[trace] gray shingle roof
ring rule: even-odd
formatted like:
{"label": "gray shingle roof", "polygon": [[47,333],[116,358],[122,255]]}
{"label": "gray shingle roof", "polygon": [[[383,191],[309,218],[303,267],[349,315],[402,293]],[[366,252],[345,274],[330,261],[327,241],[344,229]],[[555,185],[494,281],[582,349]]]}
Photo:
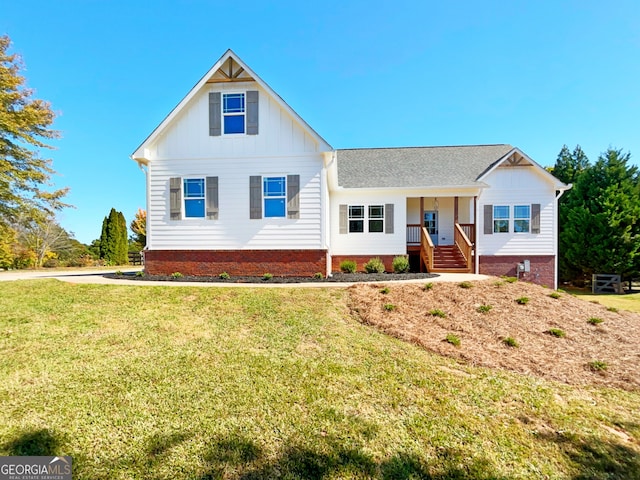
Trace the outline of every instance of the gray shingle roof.
{"label": "gray shingle roof", "polygon": [[514,148],[510,145],[501,144],[497,145],[428,147],[353,149],[337,149],[337,161],[338,183],[340,187],[353,188],[378,188],[401,187],[413,188],[447,186],[470,186],[476,184],[477,179],[497,161]]}

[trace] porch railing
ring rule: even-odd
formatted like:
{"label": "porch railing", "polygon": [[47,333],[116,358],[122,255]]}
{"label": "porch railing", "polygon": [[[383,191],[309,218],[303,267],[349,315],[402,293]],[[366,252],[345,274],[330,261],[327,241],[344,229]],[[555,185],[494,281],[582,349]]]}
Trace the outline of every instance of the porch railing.
{"label": "porch railing", "polygon": [[472,255],[473,247],[471,242],[464,231],[461,225],[456,223],[454,229],[454,243],[456,244],[466,261],[466,264],[468,271],[472,271]]}
{"label": "porch railing", "polygon": [[475,243],[475,224],[458,224],[461,228],[473,246]]}
{"label": "porch railing", "polygon": [[422,260],[425,266],[430,273],[433,269],[434,265],[434,253],[435,247],[432,241],[430,236],[425,227],[421,227],[421,254]]}
{"label": "porch railing", "polygon": [[420,228],[421,228],[419,224],[408,224],[406,230],[406,239],[407,245],[420,245],[421,242],[420,237]]}

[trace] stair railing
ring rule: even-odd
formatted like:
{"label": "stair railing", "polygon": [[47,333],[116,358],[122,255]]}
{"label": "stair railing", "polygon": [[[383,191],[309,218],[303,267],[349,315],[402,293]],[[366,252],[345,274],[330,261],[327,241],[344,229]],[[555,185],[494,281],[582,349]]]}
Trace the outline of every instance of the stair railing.
{"label": "stair railing", "polygon": [[471,242],[460,225],[456,222],[454,230],[454,242],[458,248],[465,259],[466,263],[467,269],[470,273],[472,270],[472,257],[473,247]]}
{"label": "stair railing", "polygon": [[429,272],[433,271],[434,253],[435,247],[427,230],[424,226],[421,229],[421,254],[422,260],[427,269],[428,273]]}

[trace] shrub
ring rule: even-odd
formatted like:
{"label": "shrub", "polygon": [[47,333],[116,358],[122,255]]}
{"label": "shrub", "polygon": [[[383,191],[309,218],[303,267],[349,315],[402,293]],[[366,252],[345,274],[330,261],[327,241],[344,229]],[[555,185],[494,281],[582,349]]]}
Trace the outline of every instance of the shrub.
{"label": "shrub", "polygon": [[433,287],[433,283],[429,282],[424,285],[424,290],[427,291],[432,289]]}
{"label": "shrub", "polygon": [[432,316],[436,316],[442,318],[446,318],[446,316],[447,316],[445,312],[439,309],[433,309],[429,311],[429,314]]}
{"label": "shrub", "polygon": [[266,272],[268,273],[264,273],[262,277],[262,280],[267,281],[273,278],[273,274]]}
{"label": "shrub", "polygon": [[315,274],[314,272],[313,278],[317,280],[321,280],[325,277],[324,276],[321,272],[316,272]]}
{"label": "shrub", "polygon": [[145,272],[143,271],[137,271],[135,274],[136,277],[143,277],[145,274]]}
{"label": "shrub", "polygon": [[118,270],[113,273],[117,276],[122,276],[123,274],[123,272],[119,270]]}
{"label": "shrub", "polygon": [[506,345],[510,347],[517,348],[519,347],[519,342],[518,344],[517,340],[512,337],[507,337],[503,339],[503,343]]}
{"label": "shrub", "polygon": [[529,301],[530,299],[527,297],[521,297],[515,300],[516,302],[517,303],[521,305],[526,305]]}
{"label": "shrub", "polygon": [[588,367],[593,371],[606,371],[608,367],[608,365],[606,362],[598,360],[594,360],[594,361],[589,362]]}
{"label": "shrub", "polygon": [[480,305],[477,309],[478,312],[481,313],[488,313],[490,310],[491,312],[492,307],[491,305]]}
{"label": "shrub", "polygon": [[614,312],[614,313],[618,312],[618,308],[614,307],[607,307],[607,311]]}
{"label": "shrub", "polygon": [[388,294],[390,291],[391,290],[387,287],[385,287],[380,290],[380,293],[384,294]]}
{"label": "shrub", "polygon": [[556,292],[552,292],[549,296],[550,298],[557,299],[561,298],[561,297],[560,293]]}
{"label": "shrub", "polygon": [[385,310],[388,311],[392,311],[396,309],[396,306],[392,304],[385,304],[384,307]]}
{"label": "shrub", "polygon": [[173,272],[171,275],[171,277],[175,279],[182,278],[184,275],[182,273],[178,272]]}
{"label": "shrub", "polygon": [[547,333],[558,338],[562,338],[566,336],[565,332],[562,330],[558,328],[552,328],[548,330]]}
{"label": "shrub", "polygon": [[604,322],[604,320],[600,318],[596,317],[592,317],[588,319],[587,322],[592,325],[597,325]]}
{"label": "shrub", "polygon": [[504,285],[505,282],[503,281],[495,281],[493,284],[494,286],[499,287],[503,285]]}
{"label": "shrub", "polygon": [[395,256],[392,262],[393,270],[396,273],[405,273],[409,271],[410,266],[408,256],[404,255],[400,256]]}
{"label": "shrub", "polygon": [[382,261],[379,257],[375,257],[370,259],[364,266],[365,271],[368,273],[384,273],[385,269],[384,265]]}
{"label": "shrub", "polygon": [[513,283],[517,282],[517,278],[516,277],[502,276],[503,280],[508,283]]}
{"label": "shrub", "polygon": [[460,283],[457,285],[461,288],[468,289],[473,287],[473,285],[471,282],[467,281],[464,281]]}
{"label": "shrub", "polygon": [[219,274],[219,278],[225,280],[229,279],[230,277],[230,276],[227,272],[223,272]]}
{"label": "shrub", "polygon": [[449,343],[457,347],[460,346],[461,341],[459,337],[457,335],[450,333],[446,336],[445,340]]}
{"label": "shrub", "polygon": [[339,267],[341,272],[346,273],[355,273],[357,268],[357,264],[355,261],[351,260],[344,260],[340,263]]}

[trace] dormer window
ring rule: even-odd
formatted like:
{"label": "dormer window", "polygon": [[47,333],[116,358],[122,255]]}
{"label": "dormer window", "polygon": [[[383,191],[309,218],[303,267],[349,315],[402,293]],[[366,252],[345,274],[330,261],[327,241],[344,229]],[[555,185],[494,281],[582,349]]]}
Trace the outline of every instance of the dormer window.
{"label": "dormer window", "polygon": [[224,134],[245,134],[245,93],[229,93],[227,94],[223,94],[223,116]]}

